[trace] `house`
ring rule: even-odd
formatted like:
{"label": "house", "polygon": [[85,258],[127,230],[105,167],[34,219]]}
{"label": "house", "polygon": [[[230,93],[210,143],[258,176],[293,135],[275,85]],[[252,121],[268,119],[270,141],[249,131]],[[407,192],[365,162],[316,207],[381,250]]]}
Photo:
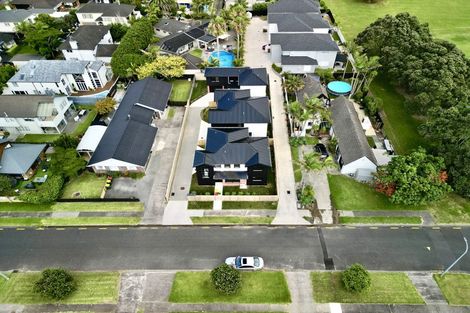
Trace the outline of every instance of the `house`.
{"label": "house", "polygon": [[96,57],[98,46],[102,44],[108,45],[114,43],[110,33],[110,26],[96,25],[82,25],[66,39],[58,48],[62,53],[65,59],[68,60],[96,61],[98,57]]}
{"label": "house", "polygon": [[34,175],[37,165],[41,159],[47,144],[24,144],[10,143],[7,141],[0,141],[0,174],[13,176],[13,177],[26,180],[30,178]]}
{"label": "house", "polygon": [[46,58],[40,55],[36,54],[16,54],[8,61],[12,63],[18,68],[20,68],[26,64],[30,61],[35,60],[46,60]]}
{"label": "house", "polygon": [[16,27],[23,22],[34,22],[35,18],[40,14],[44,14],[53,15],[54,10],[50,9],[33,9],[29,10],[0,10],[0,33],[16,33],[17,31]]}
{"label": "house", "polygon": [[112,56],[119,44],[98,44],[96,48],[96,56],[95,54],[96,60],[97,60],[101,61],[107,64],[111,63]]}
{"label": "house", "polygon": [[133,18],[137,19],[141,17],[140,11],[135,10],[135,6],[131,5],[114,3],[107,3],[109,4],[101,3],[89,2],[79,8],[76,14],[80,25],[102,25],[121,24],[130,25],[130,20]]}
{"label": "house", "polygon": [[182,54],[189,51],[194,47],[201,48],[205,48],[217,38],[205,32],[209,23],[205,23],[199,26],[196,26],[183,33],[176,33],[172,35],[166,37],[158,43],[162,50],[162,51],[167,52],[174,54]]}
{"label": "house", "polygon": [[216,102],[216,108],[208,110],[208,122],[211,127],[220,128],[236,128],[238,127],[247,128],[249,136],[254,137],[267,137],[268,125],[272,122],[269,99],[266,97],[250,97],[250,90],[233,90],[229,89],[221,90],[214,91],[214,99]]}
{"label": "house", "polygon": [[80,4],[78,0],[12,0],[8,3],[16,9],[51,9],[55,11],[60,11],[64,9],[78,6]]}
{"label": "house", "polygon": [[175,34],[185,32],[191,28],[191,25],[189,24],[175,19],[161,18],[158,22],[154,27],[155,31],[157,37],[162,38]]}
{"label": "house", "polygon": [[0,33],[0,51],[4,51],[9,49],[16,45],[15,39],[15,35],[12,33]]}
{"label": "house", "polygon": [[3,94],[32,95],[46,95],[61,94],[70,95],[74,92],[79,91],[87,91],[102,87],[110,80],[112,75],[103,62],[99,61],[59,60],[40,60],[36,61],[30,61],[20,68],[18,72],[7,82],[7,87]]}
{"label": "house", "polygon": [[16,135],[31,134],[56,133],[62,133],[67,125],[67,120],[72,116],[72,108],[71,110],[72,101],[68,100],[66,96],[55,96],[21,95],[0,95],[0,129]]}
{"label": "house", "polygon": [[268,15],[275,13],[320,13],[320,3],[316,0],[280,0],[270,4],[268,7]]}
{"label": "house", "polygon": [[328,34],[331,28],[330,24],[318,13],[273,13],[268,15],[268,33],[270,38],[271,34],[276,33],[315,33]]}
{"label": "house", "polygon": [[232,68],[213,67],[205,68],[205,73],[206,81],[210,92],[212,92],[217,89],[250,89],[251,96],[256,97],[262,97],[266,96],[266,90],[269,83],[267,72],[265,68],[231,67]]}
{"label": "house", "polygon": [[199,185],[213,185],[217,182],[221,182],[225,184],[234,184],[238,185],[242,188],[248,185],[267,185],[268,172],[271,170],[272,165],[269,145],[267,137],[250,137],[247,128],[220,129],[216,128],[208,128],[205,150],[196,150],[193,165],[195,168]]}
{"label": "house", "polygon": [[334,68],[337,54],[340,51],[337,44],[332,38],[330,34],[319,34],[313,33],[273,33],[271,36],[271,61],[277,65],[282,67],[284,71],[294,73],[313,73],[317,67],[322,68]]}
{"label": "house", "polygon": [[154,119],[161,117],[166,107],[171,91],[171,84],[154,78],[149,77],[131,84],[128,89],[105,132],[95,150],[88,164],[88,166],[98,173],[103,173],[111,171],[128,172],[144,172],[150,156],[155,137],[157,133],[157,128],[154,124]]}
{"label": "house", "polygon": [[377,161],[370,146],[369,145],[355,109],[353,103],[343,96],[341,96],[331,101],[331,109],[333,122],[333,126],[330,130],[332,136],[337,138],[338,144],[336,148],[336,160],[339,164],[341,168],[340,172],[345,175],[348,175],[362,181],[366,181],[372,179],[372,173],[376,172]]}
{"label": "house", "polygon": [[107,126],[101,125],[91,125],[86,131],[78,144],[76,149],[79,154],[88,158],[88,160],[92,156],[99,144],[106,131]]}

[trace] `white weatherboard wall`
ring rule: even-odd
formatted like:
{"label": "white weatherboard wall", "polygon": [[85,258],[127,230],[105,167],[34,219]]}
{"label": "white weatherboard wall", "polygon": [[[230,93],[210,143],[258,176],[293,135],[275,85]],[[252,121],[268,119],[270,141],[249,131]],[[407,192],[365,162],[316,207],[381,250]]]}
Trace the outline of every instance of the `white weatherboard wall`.
{"label": "white weatherboard wall", "polygon": [[314,73],[316,68],[316,66],[312,65],[286,65],[282,64],[282,69],[284,72],[288,72],[293,74],[297,74]]}
{"label": "white weatherboard wall", "polygon": [[243,86],[241,84],[240,89],[249,89],[250,91],[250,96],[253,97],[265,97],[266,95],[266,88],[268,88],[264,85],[260,86],[251,86],[247,85]]}
{"label": "white weatherboard wall", "polygon": [[349,175],[353,175],[355,174],[357,170],[368,170],[372,172],[376,172],[376,165],[370,160],[366,157],[365,156],[348,164],[344,164],[340,171],[342,174]]}
{"label": "white weatherboard wall", "polygon": [[337,52],[335,51],[284,51],[283,50],[282,55],[289,56],[306,56],[311,58],[317,60],[319,69],[320,68],[334,68]]}
{"label": "white weatherboard wall", "polygon": [[145,169],[144,167],[134,164],[117,160],[112,158],[107,160],[106,160],[96,163],[91,166],[95,172],[116,171],[142,171],[142,173]]}

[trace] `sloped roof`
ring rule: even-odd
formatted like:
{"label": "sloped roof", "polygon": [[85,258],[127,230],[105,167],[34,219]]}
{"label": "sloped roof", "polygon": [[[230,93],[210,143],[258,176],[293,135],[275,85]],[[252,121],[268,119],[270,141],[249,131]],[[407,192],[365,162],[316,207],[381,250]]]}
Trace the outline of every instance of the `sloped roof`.
{"label": "sloped roof", "polygon": [[314,0],[280,0],[273,3],[268,6],[268,14],[275,13],[320,13],[320,5],[318,1]]}
{"label": "sloped roof", "polygon": [[182,32],[192,27],[188,24],[177,20],[175,19],[171,19],[163,18],[158,21],[158,22],[154,27],[155,29],[159,29],[163,31],[165,31],[171,34]]}
{"label": "sloped roof", "polygon": [[167,37],[162,41],[159,44],[163,50],[171,51],[172,52],[176,53],[179,48],[185,45],[194,41],[195,39],[185,33],[177,33],[177,34],[170,36]]}
{"label": "sloped roof", "polygon": [[11,4],[15,5],[16,6],[24,6],[29,5],[31,9],[32,8],[37,9],[53,9],[58,6],[62,4],[62,0],[11,0]]}
{"label": "sloped roof", "polygon": [[34,14],[50,14],[54,13],[54,10],[48,9],[34,9],[26,10],[20,9],[18,10],[0,10],[0,22],[5,23],[17,23],[22,22],[28,18],[30,16]]}
{"label": "sloped roof", "polygon": [[117,16],[126,17],[130,15],[134,10],[136,6],[124,4],[110,3],[109,4],[101,3],[90,2],[80,7],[77,13],[102,13],[102,16],[109,17]]}
{"label": "sloped roof", "polygon": [[375,157],[368,143],[357,114],[354,108],[353,103],[343,96],[341,96],[331,101],[331,107],[333,123],[333,129],[334,133],[337,138],[339,147],[344,164],[348,164],[361,158],[366,157],[375,164],[377,164]]}
{"label": "sloped roof", "polygon": [[277,24],[278,32],[312,32],[313,29],[324,28],[329,29],[330,27],[329,23],[319,14],[315,13],[275,13],[268,15],[268,22],[271,24]]}
{"label": "sloped roof", "polygon": [[59,46],[58,50],[72,50],[72,47],[70,45],[70,40],[76,41],[78,45],[78,50],[94,50],[97,45],[110,30],[110,26],[94,25],[82,25],[74,32]]}
{"label": "sloped roof", "polygon": [[106,126],[100,125],[91,125],[87,130],[80,141],[76,149],[78,151],[89,151],[94,152],[96,149],[105,132],[107,128]]}
{"label": "sloped roof", "polygon": [[249,137],[247,128],[220,129],[216,128],[209,128],[207,133],[206,150],[197,150],[195,154],[193,166],[207,165],[230,164],[245,164],[246,166],[261,165],[271,167],[270,149],[267,137],[259,138]]}
{"label": "sloped roof", "polygon": [[33,118],[38,117],[38,110],[42,102],[43,103],[54,103],[54,96],[28,95],[0,95],[0,113],[1,117],[6,116],[13,118]]}
{"label": "sloped roof", "polygon": [[22,175],[28,171],[28,170],[33,164],[37,159],[46,146],[46,144],[10,144],[4,143],[4,145],[10,145],[10,147],[5,147],[1,156],[0,165],[0,174],[18,175]]}
{"label": "sloped roof", "polygon": [[84,73],[86,66],[90,63],[89,61],[69,60],[32,60],[27,63],[19,69],[19,70],[8,82],[40,82],[44,83],[49,82],[59,82],[62,74],[80,74]]}
{"label": "sloped roof", "polygon": [[300,90],[295,92],[298,100],[301,104],[305,102],[305,98],[318,97],[321,95],[328,96],[325,86],[323,86],[320,80],[320,77],[316,75],[306,75],[303,79],[304,83],[304,87]]}
{"label": "sloped roof", "polygon": [[271,35],[271,45],[281,45],[281,49],[284,51],[340,51],[336,42],[332,39],[331,35],[327,34],[307,33],[275,33]]}
{"label": "sloped roof", "polygon": [[118,47],[120,45],[116,44],[99,44],[98,46],[97,44],[96,56],[99,57],[111,57],[112,55]]}
{"label": "sloped roof", "polygon": [[259,68],[237,67],[209,67],[205,69],[205,77],[228,77],[235,76],[239,78],[239,85],[245,86],[268,85],[268,79],[267,72],[265,68]]}
{"label": "sloped roof", "polygon": [[318,65],[318,64],[317,60],[306,56],[283,56],[285,55],[281,56],[281,64],[284,65]]}

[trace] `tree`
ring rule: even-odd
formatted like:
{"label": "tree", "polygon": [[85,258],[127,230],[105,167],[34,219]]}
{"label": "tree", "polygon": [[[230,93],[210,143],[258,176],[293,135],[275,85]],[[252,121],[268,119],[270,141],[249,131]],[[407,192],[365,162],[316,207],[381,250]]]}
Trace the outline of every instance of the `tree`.
{"label": "tree", "polygon": [[212,0],[193,0],[191,9],[193,18],[199,18],[204,17],[208,15],[208,9],[213,2]]}
{"label": "tree", "polygon": [[58,268],[56,269],[48,269],[44,270],[41,274],[41,278],[35,283],[34,287],[34,291],[44,297],[49,299],[56,300],[62,300],[66,298],[71,294],[77,289],[77,284],[73,276],[67,271],[63,269]]}
{"label": "tree", "polygon": [[315,193],[313,187],[310,185],[306,185],[302,190],[299,198],[300,202],[302,205],[303,206],[308,206],[314,202],[315,200]]}
{"label": "tree", "polygon": [[151,0],[151,2],[158,6],[165,15],[167,15],[171,13],[172,11],[177,9],[178,7],[177,2],[174,0]]}
{"label": "tree", "polygon": [[241,5],[235,5],[231,7],[229,12],[230,16],[230,25],[232,29],[237,35],[237,58],[240,58],[240,50],[242,46],[241,44],[244,40],[243,37],[246,32],[247,25],[248,25],[250,20],[247,16],[246,12],[246,8]]}
{"label": "tree", "polygon": [[12,188],[12,182],[10,178],[8,176],[4,175],[0,175],[0,194],[3,195],[8,193]]}
{"label": "tree", "polygon": [[301,90],[305,85],[303,80],[301,76],[297,75],[289,74],[285,74],[284,76],[283,85],[286,90],[288,94],[293,94],[297,91]]}
{"label": "tree", "polygon": [[55,201],[60,197],[62,189],[64,182],[62,175],[58,174],[47,178],[46,182],[39,186],[37,190],[24,192],[25,193],[20,194],[19,199],[25,202],[30,203],[38,204],[43,203],[51,203]]}
{"label": "tree", "polygon": [[137,74],[140,79],[151,76],[159,75],[167,79],[171,79],[181,77],[184,73],[186,65],[186,60],[180,56],[168,55],[160,55],[155,59],[151,62],[145,64],[141,66],[137,69]]}
{"label": "tree", "polygon": [[316,171],[332,167],[336,166],[332,158],[328,157],[323,160],[322,161],[321,156],[319,153],[315,152],[310,152],[312,153],[304,154],[302,164],[304,168],[305,169],[309,171]]}
{"label": "tree", "polygon": [[239,271],[228,265],[224,263],[218,266],[211,271],[211,279],[214,286],[217,290],[223,293],[228,295],[233,294],[237,292],[241,286],[241,276]]}
{"label": "tree", "polygon": [[217,49],[217,51],[220,51],[219,37],[227,32],[227,24],[225,19],[220,16],[215,16],[210,22],[208,26],[208,29],[209,33],[216,37]]}
{"label": "tree", "polygon": [[55,28],[52,26],[40,21],[38,21],[33,23],[29,22],[22,22],[17,28],[19,33],[21,33],[24,37],[24,42],[30,46],[48,59],[54,57],[55,52],[61,42],[61,37],[64,33],[59,29]]}
{"label": "tree", "polygon": [[98,114],[103,115],[109,113],[113,111],[116,104],[116,102],[113,98],[109,97],[107,97],[103,99],[97,101],[95,105],[97,110]]}
{"label": "tree", "polygon": [[323,101],[316,97],[310,97],[312,98],[305,99],[305,106],[306,108],[314,118],[314,122],[313,124],[315,127],[315,131],[319,131],[322,124],[326,123],[331,124],[332,122],[331,115],[331,111],[324,105]]}
{"label": "tree", "polygon": [[439,200],[443,195],[451,190],[450,186],[446,183],[447,179],[447,175],[443,158],[434,156],[427,154],[424,149],[420,148],[407,155],[399,155],[395,157],[385,166],[378,167],[375,179],[375,184],[378,191],[388,190],[388,194],[392,202],[410,205],[422,204],[427,202]]}
{"label": "tree", "polygon": [[68,134],[61,134],[59,138],[55,140],[52,144],[55,147],[59,147],[67,149],[69,148],[71,149],[75,149],[77,146],[80,140],[76,137],[72,136]]}
{"label": "tree", "polygon": [[371,278],[369,272],[360,264],[355,263],[348,268],[342,272],[341,278],[345,288],[347,291],[352,292],[358,293],[369,288],[371,284]]}
{"label": "tree", "polygon": [[118,42],[122,39],[129,29],[129,26],[122,24],[112,24],[110,30],[111,35],[114,42]]}
{"label": "tree", "polygon": [[80,171],[84,169],[86,165],[86,161],[78,154],[75,148],[71,148],[55,147],[55,152],[52,154],[50,163],[51,167],[51,171],[55,174],[62,175],[67,178],[77,177]]}
{"label": "tree", "polygon": [[6,85],[7,81],[16,73],[16,67],[12,65],[8,64],[6,64],[1,66],[0,67],[0,93]]}

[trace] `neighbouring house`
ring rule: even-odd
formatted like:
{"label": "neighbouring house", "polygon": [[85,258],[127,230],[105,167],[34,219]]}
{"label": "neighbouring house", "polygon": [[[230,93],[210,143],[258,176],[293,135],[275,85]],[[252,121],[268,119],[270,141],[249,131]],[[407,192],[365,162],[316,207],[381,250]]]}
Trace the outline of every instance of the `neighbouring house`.
{"label": "neighbouring house", "polygon": [[320,13],[320,3],[316,0],[280,0],[270,4],[268,7],[268,15],[274,13]]}
{"label": "neighbouring house", "polygon": [[158,22],[158,23],[154,25],[155,32],[157,37],[162,38],[164,38],[171,35],[188,31],[191,27],[191,25],[187,23],[174,19],[165,18],[161,18]]}
{"label": "neighbouring house", "polygon": [[31,95],[47,95],[62,94],[71,96],[72,92],[93,90],[97,88],[101,88],[111,79],[112,75],[111,71],[107,69],[104,63],[100,61],[56,60],[40,60],[38,61],[30,61],[19,69],[19,70],[7,83],[7,87],[4,91],[4,94]]}
{"label": "neighbouring house", "polygon": [[214,67],[205,68],[205,75],[207,84],[210,92],[212,92],[217,89],[250,89],[251,96],[256,97],[262,97],[266,96],[266,90],[269,83],[267,72],[265,68],[231,67],[232,68]]}
{"label": "neighbouring house", "polygon": [[250,137],[267,137],[268,125],[271,124],[271,116],[269,99],[266,97],[250,97],[250,90],[233,90],[227,89],[225,90],[216,90],[214,93],[214,99],[216,103],[216,107],[208,110],[208,122],[211,127],[220,128],[236,128],[240,127],[247,128]]}
{"label": "neighbouring house", "polygon": [[268,15],[268,30],[269,38],[274,33],[315,33],[328,34],[331,28],[330,24],[320,14],[316,13],[272,13]]}
{"label": "neighbouring house", "polygon": [[[65,59],[68,60],[97,61],[97,50],[100,45],[107,45],[114,44],[110,32],[110,26],[96,25],[82,25],[68,37],[58,48],[62,53]],[[111,55],[107,56],[111,58]]]}
{"label": "neighbouring house", "polygon": [[341,168],[340,173],[351,176],[360,181],[367,181],[372,179],[372,174],[376,171],[377,161],[370,146],[369,145],[355,109],[353,103],[343,96],[341,96],[331,101],[331,109],[333,122],[333,126],[330,130],[330,134],[337,139],[338,144],[336,148],[336,160],[339,164]]}
{"label": "neighbouring house", "polygon": [[11,143],[7,141],[2,141],[0,144],[0,174],[8,175],[17,178],[26,180],[30,178],[34,175],[37,166],[44,154],[44,151],[47,145],[45,144],[27,144]]}
{"label": "neighbouring house", "polygon": [[207,22],[199,26],[196,26],[182,33],[177,33],[166,37],[161,40],[158,44],[161,48],[163,52],[166,52],[174,54],[182,54],[189,51],[193,48],[204,48],[208,46],[212,42],[216,41],[216,37],[209,34],[206,31],[208,24]]}
{"label": "neighbouring house", "polygon": [[145,172],[148,161],[152,152],[152,148],[157,131],[157,128],[154,123],[155,119],[161,117],[166,109],[172,86],[171,84],[157,79],[149,77],[131,84],[128,89],[105,132],[95,149],[87,166],[91,168],[97,173],[103,173],[112,171],[127,172]]}
{"label": "neighbouring house", "polygon": [[12,63],[18,68],[20,68],[26,64],[30,61],[35,60],[46,60],[46,58],[40,55],[34,54],[16,54],[8,61]]}
{"label": "neighbouring house", "polygon": [[61,11],[65,9],[75,7],[81,3],[77,0],[10,0],[9,3],[10,6],[16,9],[51,9],[55,11]]}
{"label": "neighbouring house", "polygon": [[267,137],[249,137],[248,128],[238,128],[228,129],[208,128],[205,150],[196,150],[193,165],[196,170],[197,179],[199,185],[214,185],[217,181],[227,185],[238,185],[242,188],[246,188],[247,185],[266,185],[268,180],[268,174],[272,166],[270,149]]}
{"label": "neighbouring house", "polygon": [[107,64],[111,63],[112,56],[115,51],[119,45],[120,44],[98,44],[96,50],[96,56],[95,54],[96,59],[101,61]]}
{"label": "neighbouring house", "polygon": [[106,132],[107,126],[101,125],[91,125],[86,131],[79,143],[76,149],[79,154],[86,157],[89,160],[95,151],[105,132]]}
{"label": "neighbouring house", "polygon": [[54,10],[48,9],[33,9],[29,10],[0,10],[0,33],[16,33],[17,31],[16,27],[23,22],[34,22],[35,18],[40,14],[44,14],[53,15]]}
{"label": "neighbouring house", "polygon": [[100,3],[90,2],[80,7],[76,13],[80,25],[102,25],[121,24],[130,25],[130,19],[137,19],[141,17],[141,13],[134,8],[136,7],[132,5],[113,3]]}
{"label": "neighbouring house", "polygon": [[5,51],[11,48],[16,45],[15,39],[15,35],[12,33],[0,33],[0,51]]}
{"label": "neighbouring house", "polygon": [[73,110],[71,107],[72,101],[68,100],[66,96],[59,96],[17,95],[0,95],[0,129],[16,135],[31,134],[56,133],[62,133],[67,125],[67,120],[71,117]]}

